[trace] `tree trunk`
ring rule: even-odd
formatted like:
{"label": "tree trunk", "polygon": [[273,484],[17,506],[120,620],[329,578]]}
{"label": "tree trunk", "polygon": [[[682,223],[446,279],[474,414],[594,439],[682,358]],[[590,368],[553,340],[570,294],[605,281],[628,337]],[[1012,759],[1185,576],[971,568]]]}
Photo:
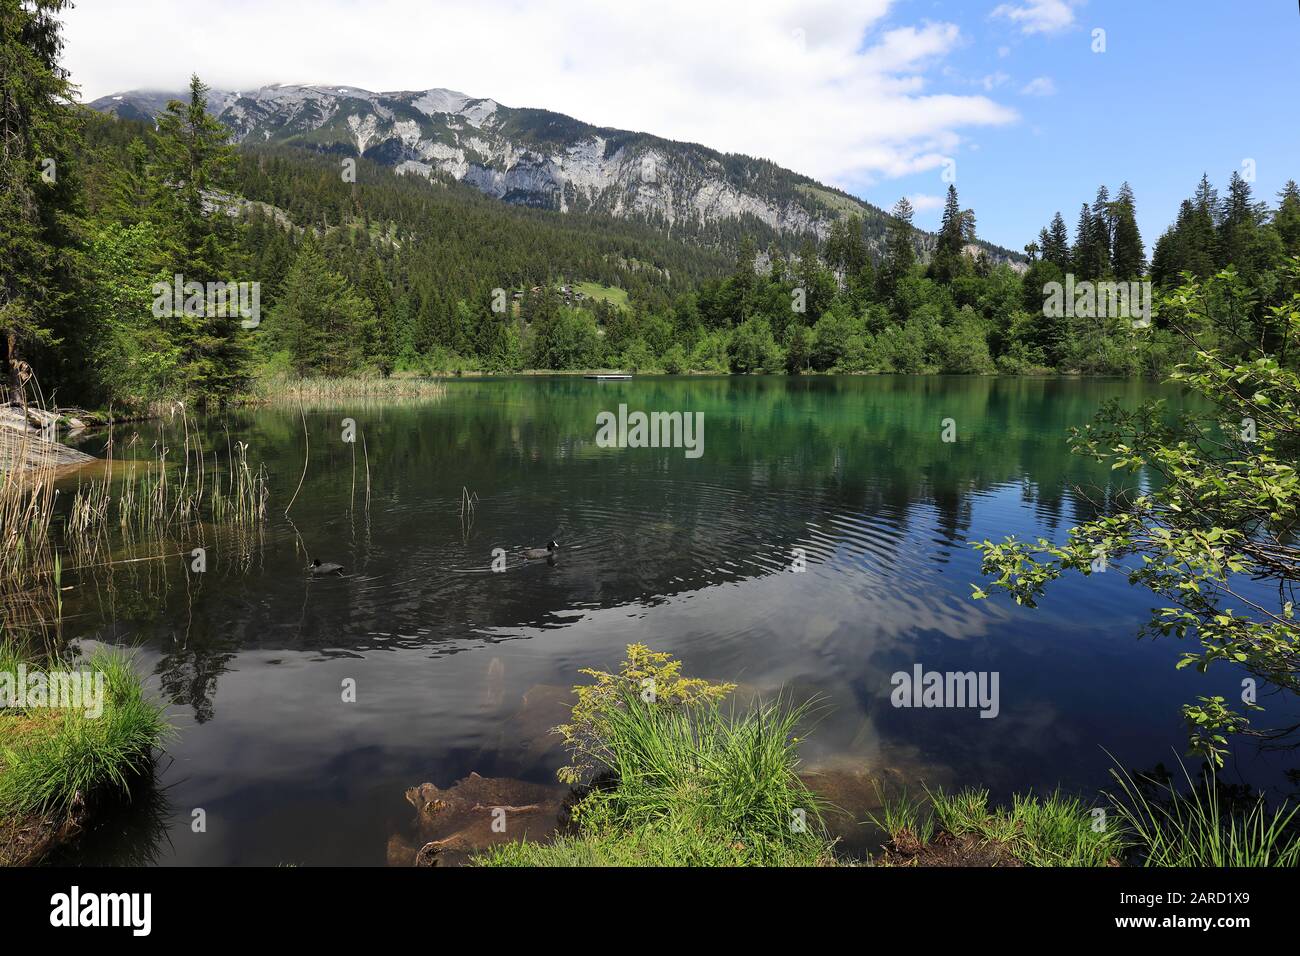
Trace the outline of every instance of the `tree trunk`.
{"label": "tree trunk", "polygon": [[8,399],[10,403],[17,403],[26,407],[23,385],[20,376],[20,368],[19,363],[16,331],[9,329],[4,336],[4,373],[7,381]]}

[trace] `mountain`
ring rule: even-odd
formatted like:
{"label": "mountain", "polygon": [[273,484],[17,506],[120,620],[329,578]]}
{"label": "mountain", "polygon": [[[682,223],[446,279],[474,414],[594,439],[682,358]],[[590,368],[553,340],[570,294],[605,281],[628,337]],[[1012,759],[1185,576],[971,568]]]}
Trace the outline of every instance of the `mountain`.
{"label": "mountain", "polygon": [[[490,196],[514,204],[640,220],[682,237],[709,237],[744,231],[792,249],[806,235],[825,238],[834,219],[851,214],[862,216],[867,242],[880,253],[890,218],[882,209],[768,161],[645,134],[595,126],[546,110],[511,107],[446,89],[377,93],[354,87],[274,84],[250,92],[210,91],[209,110],[244,145],[272,144],[300,147],[341,157],[362,156],[402,172],[461,180]],[[151,120],[180,92],[132,91],[104,97],[89,104],[92,109],[129,119]],[[994,259],[1017,262],[1024,257],[981,242]],[[917,234],[923,253],[933,244],[931,234]]]}

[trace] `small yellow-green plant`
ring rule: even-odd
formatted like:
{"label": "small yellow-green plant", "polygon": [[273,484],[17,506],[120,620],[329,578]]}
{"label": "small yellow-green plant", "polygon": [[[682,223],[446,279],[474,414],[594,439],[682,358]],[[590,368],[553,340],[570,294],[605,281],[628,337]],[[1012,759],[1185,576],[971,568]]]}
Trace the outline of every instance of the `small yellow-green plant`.
{"label": "small yellow-green plant", "polygon": [[626,695],[631,694],[656,707],[674,708],[697,703],[717,703],[735,689],[736,684],[711,682],[700,678],[688,678],[681,675],[682,663],[669,653],[652,651],[647,645],[636,643],[626,646],[627,657],[615,674],[586,667],[579,672],[595,679],[595,683],[573,687],[578,699],[573,708],[571,721],[554,729],[562,736],[570,753],[570,764],[558,770],[559,780],[574,784],[584,781],[598,766],[604,766],[609,735],[609,713],[623,707]]}

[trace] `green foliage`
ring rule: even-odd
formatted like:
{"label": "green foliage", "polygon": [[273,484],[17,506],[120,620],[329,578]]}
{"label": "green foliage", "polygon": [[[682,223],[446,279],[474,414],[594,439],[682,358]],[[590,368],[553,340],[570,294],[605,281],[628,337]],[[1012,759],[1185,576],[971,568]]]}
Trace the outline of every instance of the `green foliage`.
{"label": "green foliage", "polygon": [[[1215,405],[1215,415],[1199,418],[1186,414],[1171,422],[1162,403],[1148,403],[1135,410],[1109,403],[1091,425],[1072,431],[1072,449],[1118,469],[1159,475],[1159,482],[1122,498],[1110,513],[1072,529],[1065,542],[984,541],[976,545],[983,553],[983,571],[1019,603],[1032,607],[1052,581],[1072,570],[1088,575],[1099,556],[1113,565],[1132,558],[1126,569],[1130,582],[1147,588],[1169,603],[1155,611],[1145,633],[1197,639],[1199,649],[1186,652],[1178,665],[1205,672],[1216,663],[1236,664],[1281,689],[1300,692],[1300,627],[1294,618],[1294,588],[1300,577],[1300,553],[1293,534],[1300,521],[1300,481],[1295,468],[1300,439],[1300,378],[1294,364],[1300,333],[1300,265],[1298,260],[1270,302],[1243,295],[1237,276],[1228,270],[1203,283],[1192,280],[1165,296],[1161,311],[1174,324],[1271,332],[1281,344],[1277,354],[1260,351],[1240,359],[1224,349],[1200,346],[1195,333],[1173,325],[1197,347],[1192,360],[1177,367],[1171,379]],[[1192,750],[1221,766],[1229,734],[1244,729],[1246,721],[1220,698],[1206,698],[1184,708]],[[1273,588],[1244,588],[1252,578]]]}
{"label": "green foliage", "polygon": [[33,350],[58,346],[74,316],[70,306],[75,284],[78,183],[71,157],[79,141],[72,101],[73,89],[58,62],[62,47],[60,14],[71,4],[66,0],[0,0],[0,386],[17,391],[22,387],[22,355],[34,357]]}
{"label": "green foliage", "polygon": [[584,668],[579,672],[596,679],[595,683],[573,687],[577,697],[570,722],[555,728],[572,755],[570,764],[559,771],[558,776],[563,782],[578,783],[608,760],[611,715],[623,709],[628,694],[641,695],[658,708],[673,709],[686,705],[718,702],[735,688],[734,684],[709,682],[703,679],[681,677],[682,663],[665,652],[655,652],[644,644],[627,645],[627,656],[616,673]]}
{"label": "green foliage", "polygon": [[[67,810],[78,800],[107,791],[126,795],[135,777],[149,769],[155,748],[169,732],[160,708],[144,697],[141,682],[128,657],[103,651],[89,659],[87,670],[104,675],[105,697],[103,713],[97,717],[88,717],[83,709],[0,712],[0,815],[17,815],[50,810]],[[15,674],[20,658],[11,648],[0,649],[0,671]],[[28,661],[27,670],[69,669],[69,665],[52,663],[41,669]]]}
{"label": "green foliage", "polygon": [[316,243],[308,238],[303,244],[285,282],[284,290],[267,325],[266,334],[274,345],[287,355],[290,366],[297,375],[345,376],[358,371],[374,334],[374,305],[357,294],[345,276],[331,269]]}
{"label": "green foliage", "polygon": [[881,814],[870,819],[888,834],[896,847],[926,845],[941,831],[956,837],[970,836],[999,845],[1024,865],[1040,867],[1096,867],[1116,864],[1127,848],[1127,835],[1118,826],[1095,828],[1091,809],[1078,798],[1055,792],[1044,798],[1031,795],[1016,795],[1010,807],[989,808],[989,791],[975,788],[966,788],[953,794],[927,790],[931,812],[904,794],[899,799],[883,801]]}
{"label": "green foliage", "polygon": [[86,304],[101,321],[92,331],[87,354],[98,373],[98,397],[104,400],[117,396],[133,396],[147,401],[168,396],[179,374],[181,353],[169,324],[152,315],[153,284],[160,281],[170,284],[172,278],[156,270],[161,260],[161,242],[156,225],[142,221],[129,226],[110,221],[89,235]]}
{"label": "green foliage", "polygon": [[[757,704],[743,714],[726,716],[719,711],[714,694],[691,691],[675,707],[649,701],[614,675],[602,675],[600,764],[611,782],[591,790],[572,810],[578,832],[547,846],[524,843],[499,846],[478,860],[487,865],[659,865],[726,866],[820,865],[833,861],[822,819],[822,806],[797,775],[795,727],[807,717],[807,708]],[[670,668],[673,682],[682,687],[674,662],[640,649],[628,655],[647,665],[636,670],[662,675]]]}
{"label": "green foliage", "polygon": [[741,374],[779,371],[782,365],[781,351],[773,335],[771,324],[764,318],[752,318],[736,327],[726,348],[731,371]]}

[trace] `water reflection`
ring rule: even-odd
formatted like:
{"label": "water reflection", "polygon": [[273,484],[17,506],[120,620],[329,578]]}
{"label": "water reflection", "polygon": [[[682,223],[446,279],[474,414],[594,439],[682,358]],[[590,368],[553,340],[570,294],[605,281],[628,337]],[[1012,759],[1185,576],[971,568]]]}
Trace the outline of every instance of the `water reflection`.
{"label": "water reflection", "polygon": [[[296,409],[243,410],[206,426],[246,442],[271,475],[271,518],[251,562],[239,563],[216,541],[210,573],[189,575],[179,558],[76,581],[68,609],[72,635],[135,646],[181,729],[162,779],[176,807],[164,863],[383,863],[393,833],[415,837],[403,792],[423,780],[445,789],[472,773],[549,785],[561,760],[549,735],[581,666],[613,666],[632,640],[675,652],[696,674],[741,682],[741,694],[823,695],[829,706],[803,752],[811,770],[859,779],[983,783],[998,796],[1031,786],[1093,788],[1107,783],[1108,749],[1129,766],[1150,766],[1181,744],[1180,703],[1236,687],[1230,670],[1206,677],[1174,671],[1177,645],[1135,641],[1151,600],[1115,574],[1063,581],[1038,612],[968,598],[979,571],[970,538],[1062,534],[1117,490],[1113,474],[1067,452],[1064,435],[1112,396],[1136,404],[1154,388],[1135,382],[878,377],[826,379],[651,379],[599,383],[567,378],[453,382],[438,402],[309,410],[307,474],[288,521],[282,513],[303,472],[302,422]],[[933,670],[999,670],[1004,701],[997,721],[965,711],[902,711],[889,705],[890,673],[920,663]],[[704,412],[704,457],[686,460],[680,449],[606,449],[595,445],[596,414],[619,406]],[[1286,787],[1292,755],[1242,755],[1233,771],[1264,789]],[[340,439],[343,418],[355,418],[370,462],[370,506],[358,491],[355,449]],[[515,556],[554,537],[562,546],[556,562],[511,560],[504,574],[490,571],[495,547]],[[345,576],[313,579],[303,570],[312,556],[344,564]],[[189,833],[189,810],[202,805],[213,822],[205,838]],[[941,441],[943,419],[956,421],[957,442]],[[357,703],[341,701],[343,681],[356,681]],[[464,494],[477,495],[471,523],[462,512]],[[1269,716],[1282,720],[1290,703],[1274,699]]]}

